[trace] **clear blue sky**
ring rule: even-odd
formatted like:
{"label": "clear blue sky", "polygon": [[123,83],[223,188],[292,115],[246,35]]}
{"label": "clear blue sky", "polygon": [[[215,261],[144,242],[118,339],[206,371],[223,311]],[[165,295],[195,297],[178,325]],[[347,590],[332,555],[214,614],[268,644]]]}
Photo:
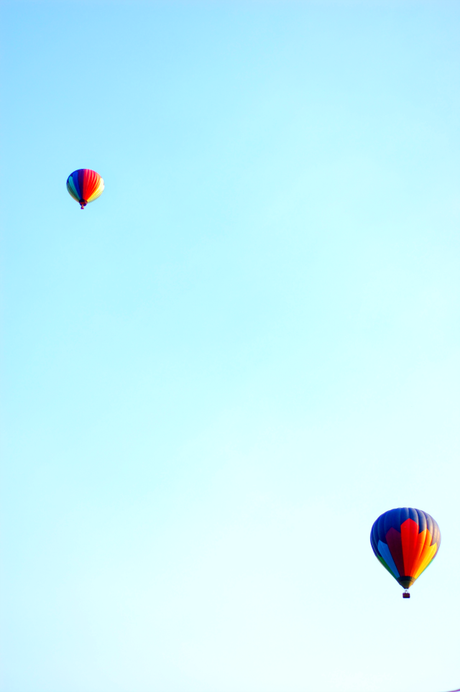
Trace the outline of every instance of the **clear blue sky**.
{"label": "clear blue sky", "polygon": [[[460,619],[460,195],[460,3],[437,2],[4,2],[2,6],[2,206],[5,438],[2,475],[2,692],[439,692],[460,686],[458,623]],[[434,515],[444,538],[438,557],[403,602],[400,587],[377,562],[368,543],[371,524],[383,511],[411,505]],[[82,211],[65,190],[66,176],[80,166],[96,169],[107,182],[103,196]]]}

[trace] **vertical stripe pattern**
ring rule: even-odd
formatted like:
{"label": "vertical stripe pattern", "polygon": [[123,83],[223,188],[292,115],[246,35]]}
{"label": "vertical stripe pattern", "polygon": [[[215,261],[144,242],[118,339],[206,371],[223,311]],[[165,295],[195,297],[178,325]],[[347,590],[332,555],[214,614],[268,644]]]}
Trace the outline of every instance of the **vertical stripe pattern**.
{"label": "vertical stripe pattern", "polygon": [[95,200],[101,195],[104,189],[104,181],[98,173],[90,169],[78,169],[69,175],[66,185],[69,193],[80,205],[83,210],[86,204]]}
{"label": "vertical stripe pattern", "polygon": [[428,513],[412,508],[397,508],[384,513],[373,523],[370,539],[374,553],[382,564],[405,589],[409,588],[436,556],[440,546],[441,538],[439,527],[434,519]]}

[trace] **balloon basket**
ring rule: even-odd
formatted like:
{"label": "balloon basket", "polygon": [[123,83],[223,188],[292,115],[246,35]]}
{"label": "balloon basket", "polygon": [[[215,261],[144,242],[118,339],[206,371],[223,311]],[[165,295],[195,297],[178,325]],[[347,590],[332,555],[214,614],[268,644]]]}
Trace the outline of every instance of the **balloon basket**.
{"label": "balloon basket", "polygon": [[402,595],[403,599],[407,599],[410,598],[410,593],[408,591],[404,591]]}

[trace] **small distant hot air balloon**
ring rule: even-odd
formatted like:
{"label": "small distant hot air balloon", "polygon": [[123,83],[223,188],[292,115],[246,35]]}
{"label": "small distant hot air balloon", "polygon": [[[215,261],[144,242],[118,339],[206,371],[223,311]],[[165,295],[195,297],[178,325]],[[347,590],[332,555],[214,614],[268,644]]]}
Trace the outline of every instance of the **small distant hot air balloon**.
{"label": "small distant hot air balloon", "polygon": [[102,193],[104,189],[104,182],[101,176],[96,172],[90,169],[78,169],[69,175],[66,185],[69,193],[80,205],[82,210],[89,203],[98,198]]}
{"label": "small distant hot air balloon", "polygon": [[434,559],[440,547],[441,537],[439,528],[435,520],[426,512],[412,508],[399,508],[385,512],[373,524],[370,537],[371,545],[376,556],[383,565],[405,590],[402,598],[410,598],[409,588]]}

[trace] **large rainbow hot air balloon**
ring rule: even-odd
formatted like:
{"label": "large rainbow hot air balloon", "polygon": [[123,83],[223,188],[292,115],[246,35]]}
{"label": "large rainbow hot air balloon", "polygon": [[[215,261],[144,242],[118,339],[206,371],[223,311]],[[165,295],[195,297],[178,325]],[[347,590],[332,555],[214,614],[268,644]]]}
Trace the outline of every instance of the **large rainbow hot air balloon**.
{"label": "large rainbow hot air balloon", "polygon": [[439,528],[435,520],[426,512],[412,508],[399,508],[385,512],[373,524],[370,538],[372,547],[376,557],[405,590],[402,598],[411,598],[408,589],[428,566],[436,555],[440,547],[441,537]]}
{"label": "large rainbow hot air balloon", "polygon": [[98,198],[102,193],[104,189],[104,182],[101,176],[96,172],[90,169],[78,169],[69,175],[66,185],[69,193],[80,205],[82,210],[89,203]]}

